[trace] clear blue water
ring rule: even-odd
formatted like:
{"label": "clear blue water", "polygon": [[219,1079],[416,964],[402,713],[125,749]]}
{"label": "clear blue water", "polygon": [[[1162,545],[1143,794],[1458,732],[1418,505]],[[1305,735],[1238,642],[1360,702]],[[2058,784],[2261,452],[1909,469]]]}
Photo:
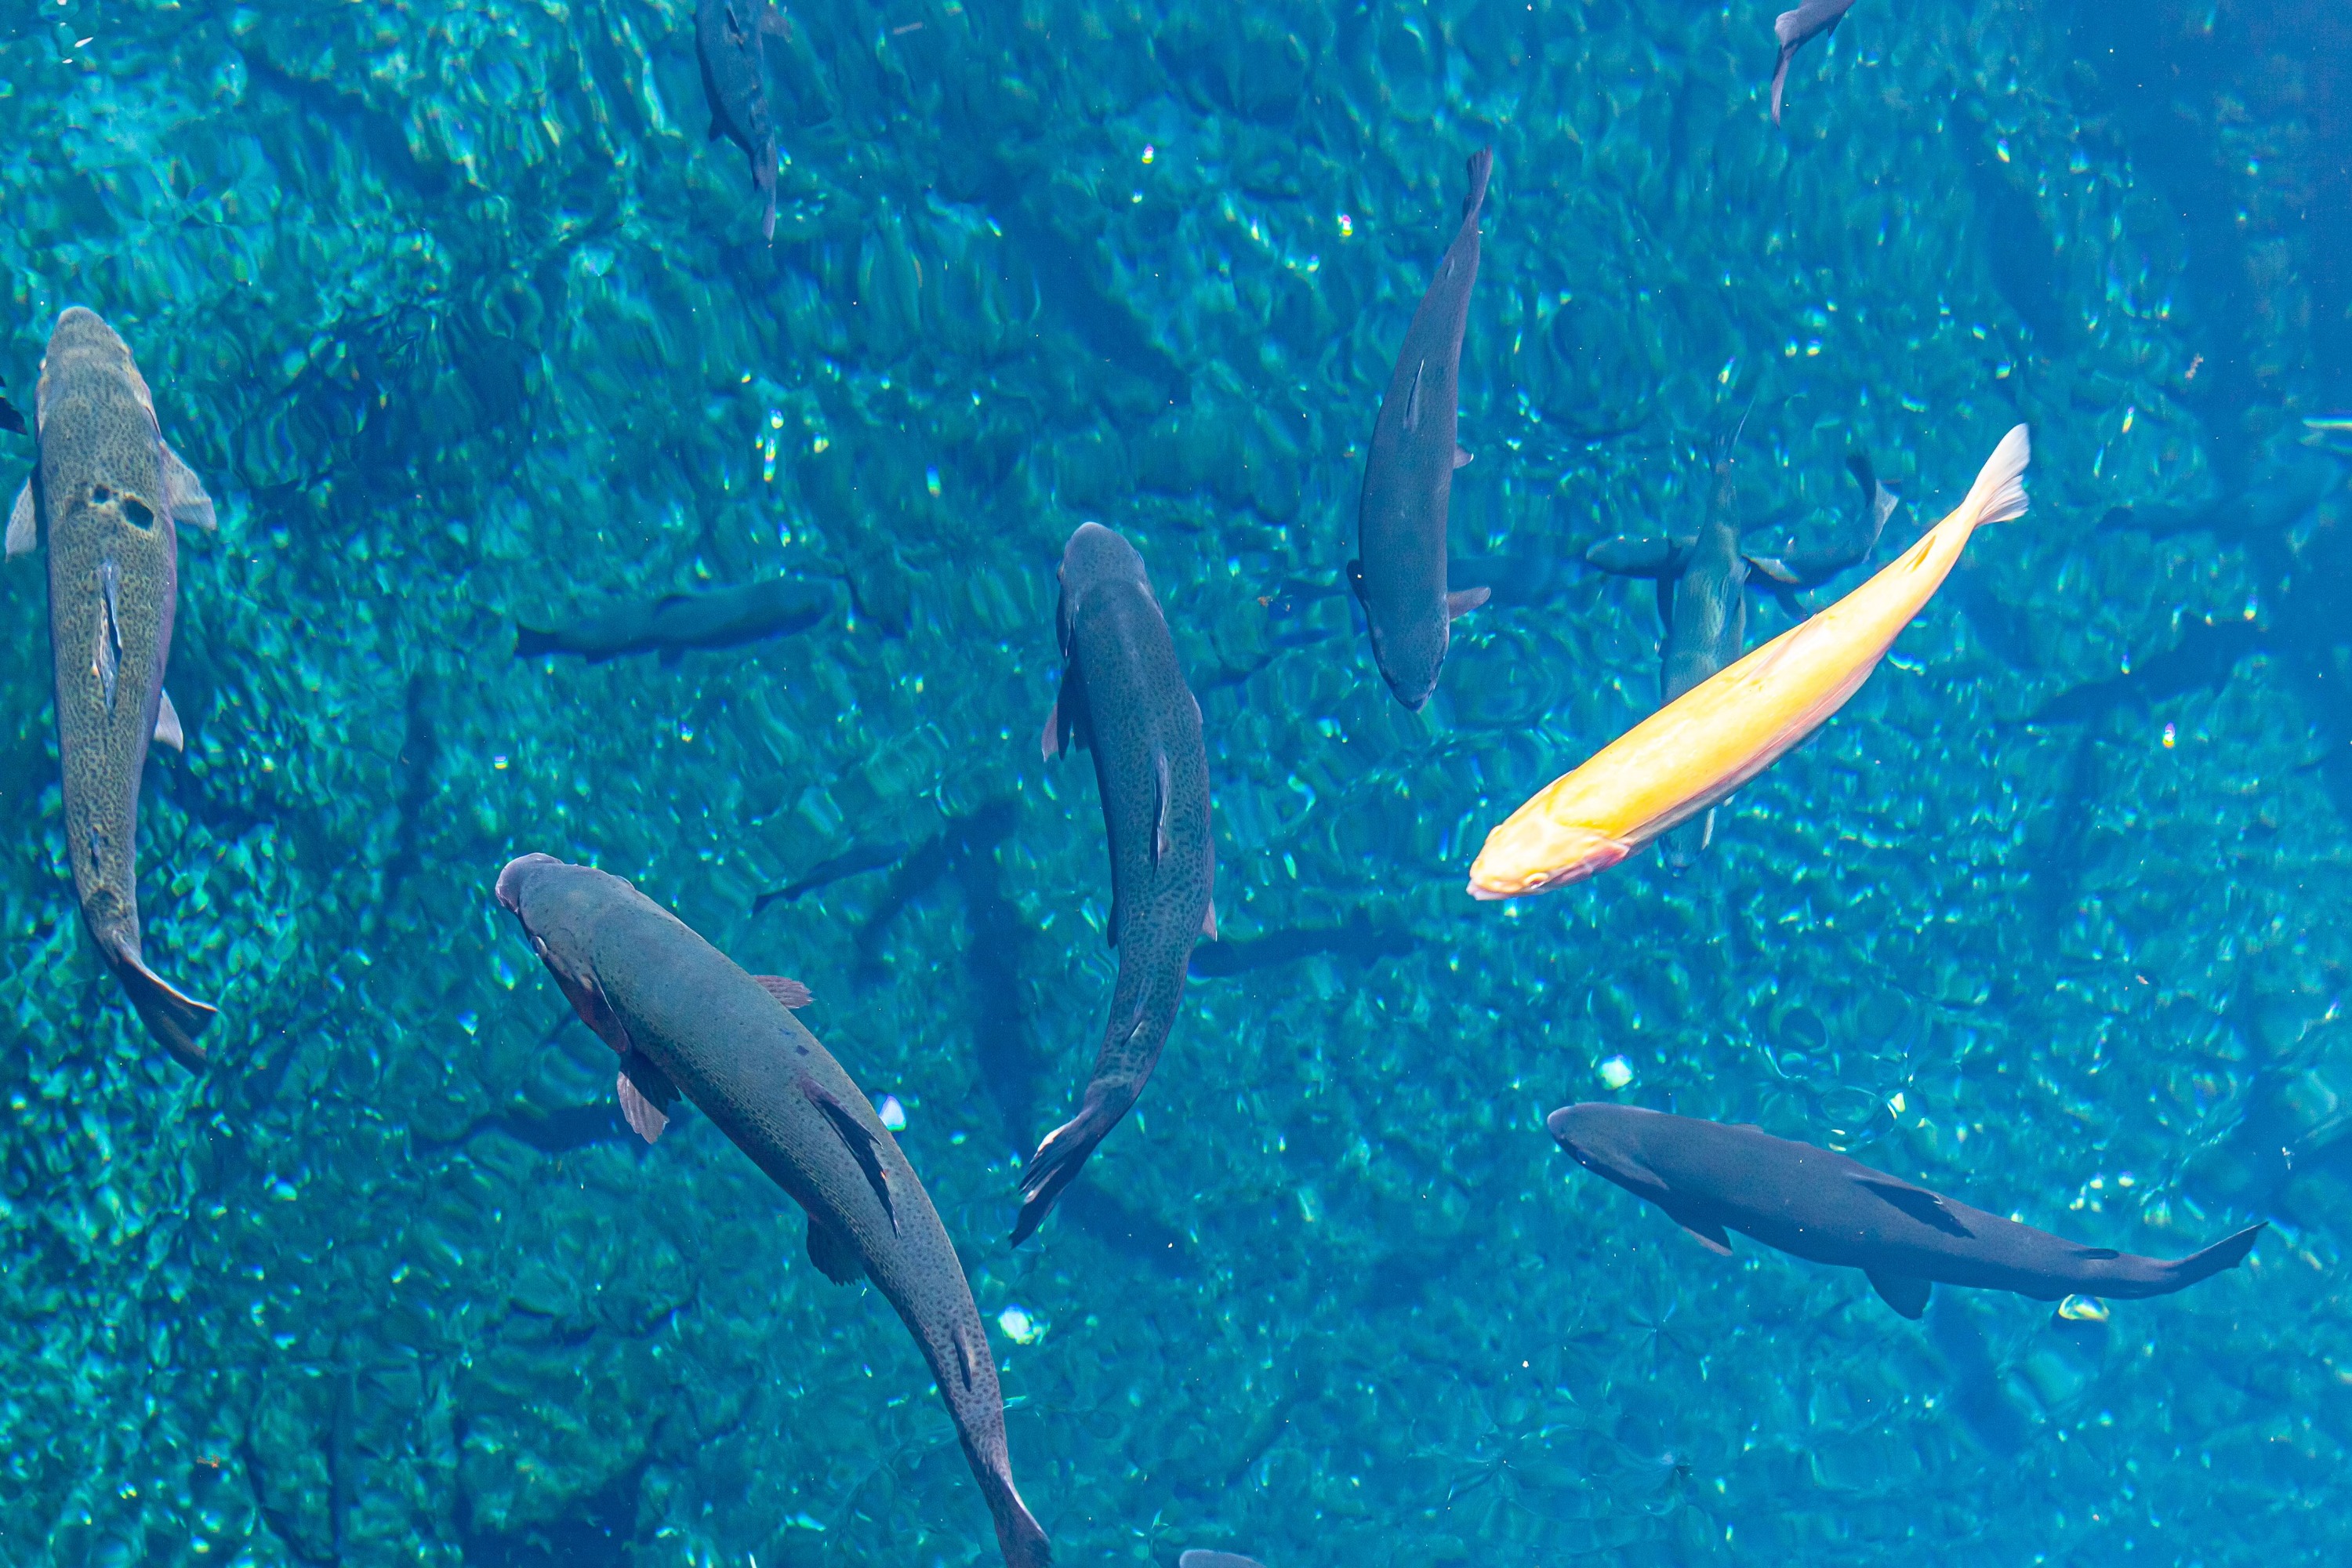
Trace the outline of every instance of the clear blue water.
{"label": "clear blue water", "polygon": [[[2293,1563],[2346,1553],[2351,1059],[2344,471],[2303,422],[2352,407],[2352,33],[2326,0],[1862,3],[1794,62],[1785,126],[1768,119],[1772,4],[812,3],[772,60],[785,161],[772,247],[738,150],[711,142],[682,0],[21,1],[0,22],[0,390],[25,407],[56,311],[89,304],[129,339],[223,526],[185,539],[172,687],[191,745],[149,763],[142,851],[150,958],[222,1012],[201,1079],[151,1046],[79,928],[64,853],[39,564],[0,571],[0,898],[11,1030],[0,1068],[0,1559],[12,1563],[961,1564],[997,1561],[985,1514],[911,1342],[876,1292],[817,1277],[791,1204],[698,1115],[647,1151],[616,1120],[611,1070],[488,893],[508,856],[539,848],[627,875],[750,968],[806,980],[812,1025],[863,1086],[904,1106],[903,1143],[957,1239],[1001,1356],[1016,1475],[1066,1563],[1154,1563],[1223,1546],[1280,1568],[1370,1563]],[[1990,531],[1856,701],[1725,812],[1713,849],[1678,879],[1654,856],[1523,905],[1474,905],[1462,877],[1486,829],[1654,703],[1657,617],[1648,591],[1576,564],[1593,540],[1698,516],[1706,453],[1754,399],[1742,448],[1755,528],[1804,536],[1852,510],[1845,455],[1865,451],[1904,497],[1880,560],[1952,504],[2010,423],[2034,427],[2033,511]],[[1155,1081],[1037,1240],[1008,1251],[1020,1160],[1076,1102],[1110,990],[1103,828],[1088,767],[1040,764],[1060,542],[1091,516],[1142,550],[1205,716],[1227,941],[1359,924],[1329,952],[1194,982]],[[1727,1262],[1560,1154],[1540,1117],[1591,1097],[1763,1124],[2087,1242],[2169,1256],[2267,1217],[2248,1267],[2085,1324],[2015,1296],[1946,1290],[1916,1326],[1840,1272],[1745,1245]],[[1388,696],[1340,590],[1368,432],[1407,319],[1453,226],[1468,153],[1496,151],[1464,366],[1452,548],[1511,588],[1462,625],[1435,701],[1415,716]],[[797,637],[663,665],[515,659],[513,625],[779,574],[845,582],[844,611]],[[752,913],[754,897],[852,847],[898,842],[910,858]]]}

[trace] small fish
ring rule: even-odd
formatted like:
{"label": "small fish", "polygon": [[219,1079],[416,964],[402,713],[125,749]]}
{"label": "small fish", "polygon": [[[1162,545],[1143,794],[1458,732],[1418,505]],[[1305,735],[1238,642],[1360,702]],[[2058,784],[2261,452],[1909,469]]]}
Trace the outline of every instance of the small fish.
{"label": "small fish", "polygon": [[661,1135],[677,1095],[686,1095],[808,1214],[808,1258],[834,1283],[868,1278],[890,1302],[916,1340],[953,1419],[967,1459],[991,1510],[1007,1568],[1046,1568],[1048,1540],[1021,1500],[1012,1478],[993,1354],[952,1243],[919,1178],[863,1090],[791,1013],[810,999],[798,981],[750,975],[672,915],[617,877],[532,853],[508,863],[494,889],[582,1019],[619,1055],[619,1101],[628,1124],[650,1144]]}
{"label": "small fish", "polygon": [[2077,686],[2057,695],[2034,712],[2029,723],[2048,724],[2091,721],[2122,706],[2146,707],[2148,703],[2203,687],[2218,693],[2247,656],[2266,647],[2267,635],[2252,621],[2226,620],[2215,624],[2191,623],[2176,647],[2135,666],[2128,673]]}
{"label": "small fish", "polygon": [[24,416],[4,395],[0,395],[0,429],[21,435],[29,433]]}
{"label": "small fish", "polygon": [[2209,531],[2227,537],[2246,538],[2291,529],[2343,486],[2348,474],[2346,465],[2331,455],[2296,451],[2254,485],[2207,501],[2189,504],[2124,505],[2110,509],[2100,521],[2102,530],[2137,531],[2161,538],[2193,531]]}
{"label": "small fish", "polygon": [[1252,1558],[1234,1553],[1198,1549],[1192,1549],[1181,1553],[1177,1568],[1265,1568]]}
{"label": "small fish", "polygon": [[763,48],[766,37],[789,35],[789,22],[772,0],[698,0],[696,14],[696,46],[711,120],[708,139],[715,142],[723,135],[740,146],[749,157],[755,188],[764,198],[762,237],[772,241],[776,215],[776,188],[779,156],[778,140],[769,103]]}
{"label": "small fish", "polygon": [[1024,1205],[1011,1237],[1015,1247],[1034,1232],[1092,1152],[1133,1106],[1149,1079],[1178,1013],[1191,954],[1200,936],[1216,937],[1209,783],[1199,706],[1185,684],[1170,634],[1139,554],[1113,531],[1088,521],[1073,532],[1061,566],[1056,636],[1066,662],[1062,684],[1043,731],[1042,751],[1049,760],[1074,742],[1091,750],[1110,850],[1113,896],[1106,936],[1120,955],[1108,1020],[1081,1110],[1043,1141],[1022,1175]]}
{"label": "small fish", "polygon": [[1411,932],[1398,928],[1375,926],[1360,909],[1341,926],[1278,929],[1251,940],[1223,940],[1211,946],[1194,948],[1188,969],[1192,977],[1229,977],[1320,954],[1349,959],[1365,967],[1381,958],[1406,955],[1416,946]]}
{"label": "small fish", "polygon": [[1850,456],[1846,466],[1863,492],[1864,503],[1848,526],[1827,542],[1809,550],[1791,550],[1777,555],[1748,555],[1749,563],[1761,574],[1783,588],[1814,587],[1869,558],[1901,499],[1880,482],[1867,456],[1858,453]]}
{"label": "small fish", "polygon": [[61,313],[47,344],[36,395],[37,470],[15,498],[5,539],[8,558],[47,544],[56,706],[68,845],[84,921],[148,1030],[183,1066],[200,1070],[205,1057],[197,1040],[217,1012],[160,979],[143,963],[138,910],[136,850],[138,798],[150,741],[182,749],[184,729],[163,685],[177,607],[176,523],[215,529],[215,507],[195,475],[161,437],[151,393],[122,339],[93,311],[75,306]]}
{"label": "small fish", "polygon": [[527,658],[560,653],[583,656],[593,664],[639,653],[657,652],[663,668],[675,668],[688,649],[719,649],[784,636],[814,626],[833,609],[836,595],[830,584],[786,579],[776,579],[698,593],[669,595],[651,603],[610,610],[554,629],[541,630],[517,625],[516,657]]}
{"label": "small fish", "polygon": [[1818,36],[1833,32],[1855,0],[1802,0],[1796,9],[1778,15],[1773,26],[1780,48],[1771,90],[1771,118],[1776,126],[1781,122],[1783,89],[1791,59],[1806,42]]}
{"label": "small fish", "polygon": [[1468,161],[1469,187],[1461,225],[1412,320],[1375,423],[1360,500],[1360,555],[1348,565],[1348,576],[1364,608],[1375,660],[1399,701],[1417,711],[1433,693],[1447,650],[1450,621],[1486,602],[1487,588],[1447,591],[1447,521],[1452,474],[1472,459],[1457,444],[1459,360],[1480,252],[1478,219],[1492,165],[1491,150],[1482,150]]}
{"label": "small fish", "polygon": [[2084,1246],[1945,1197],[1827,1150],[1774,1137],[1751,1125],[1728,1125],[1611,1103],[1582,1103],[1554,1110],[1546,1122],[1552,1135],[1580,1165],[1660,1208],[1715,1253],[1730,1256],[1729,1230],[1737,1230],[1772,1248],[1816,1262],[1861,1268],[1880,1298],[1907,1320],[1924,1315],[1934,1283],[2006,1290],[2042,1301],[2077,1293],[2116,1300],[2168,1295],[2236,1265],[2248,1254],[2267,1222],[2257,1223],[2184,1259],[2166,1260]]}
{"label": "small fish", "polygon": [[909,849],[904,842],[892,841],[857,847],[821,861],[799,879],[779,889],[756,895],[751,910],[755,916],[773,902],[793,902],[808,891],[860,874],[894,866],[905,858]]}
{"label": "small fish", "polygon": [[2022,481],[2031,449],[2025,426],[2005,435],[1960,505],[1910,549],[1843,599],[1748,655],[1632,729],[1581,765],[1531,797],[1489,835],[1470,872],[1469,892],[1482,900],[1517,897],[1580,880],[1618,863],[1650,840],[1722,801],[1826,721],[1862,686],[1895,637],[1935,594],[1977,526],[2022,516],[2028,503]]}

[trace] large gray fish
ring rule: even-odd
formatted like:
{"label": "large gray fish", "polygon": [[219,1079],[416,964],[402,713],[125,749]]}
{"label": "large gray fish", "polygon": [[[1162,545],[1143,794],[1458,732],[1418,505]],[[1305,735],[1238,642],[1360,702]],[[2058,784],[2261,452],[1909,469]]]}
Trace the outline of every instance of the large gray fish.
{"label": "large gray fish", "polygon": [[1833,31],[1855,0],[1801,0],[1797,8],[1779,15],[1773,26],[1780,48],[1771,90],[1771,117],[1776,125],[1780,123],[1785,80],[1792,58],[1808,40]]}
{"label": "large gray fish", "polygon": [[775,223],[778,140],[768,100],[763,44],[765,37],[785,35],[790,24],[772,0],[698,0],[696,15],[696,46],[711,119],[708,140],[716,141],[723,135],[740,146],[749,157],[755,188],[764,198],[762,236],[772,240]]}
{"label": "large gray fish", "polygon": [[698,593],[669,595],[647,604],[625,605],[546,631],[518,625],[516,652],[519,658],[560,653],[580,655],[593,664],[633,654],[656,651],[663,667],[674,667],[688,650],[723,648],[795,633],[816,624],[833,608],[837,595],[829,584],[775,579]]}
{"label": "large gray fish", "polygon": [[1400,701],[1417,711],[1433,691],[1448,647],[1451,620],[1486,602],[1488,588],[1447,591],[1447,521],[1453,472],[1472,459],[1457,444],[1459,360],[1480,252],[1478,220],[1492,166],[1491,150],[1482,150],[1468,161],[1469,188],[1461,226],[1413,317],[1376,420],[1360,499],[1360,556],[1348,564],[1349,578],[1365,610],[1375,662]]}
{"label": "large gray fish", "polygon": [[175,523],[215,527],[214,507],[198,479],[162,438],[151,394],[122,339],[94,312],[77,306],[62,312],[49,339],[36,394],[37,472],[15,498],[5,542],[9,558],[47,544],[53,670],[67,838],[81,912],[92,937],[151,1034],[191,1070],[205,1059],[196,1041],[216,1014],[152,973],[143,961],[138,910],[136,849],[138,797],[151,739],[180,749],[182,727],[163,686],[174,621],[177,590]]}
{"label": "large gray fish", "polygon": [[2241,1262],[2264,1226],[2258,1223],[2184,1259],[2164,1260],[2081,1245],[1944,1197],[1827,1150],[1769,1136],[1753,1126],[1723,1124],[1614,1104],[1581,1102],[1550,1113],[1548,1130],[1580,1164],[1660,1208],[1713,1251],[1729,1256],[1728,1227],[1776,1249],[1821,1263],[1863,1269],[1881,1299],[1907,1319],[1923,1315],[1934,1282],[2006,1290],[2047,1301],[2074,1293],[2130,1300],[2172,1293]]}
{"label": "large gray fish", "polygon": [[624,879],[533,853],[509,862],[496,880],[497,900],[518,917],[530,942],[579,1015],[620,1056],[619,1094],[625,1119],[649,1143],[661,1134],[677,1095],[688,1097],[808,1214],[808,1257],[835,1283],[869,1278],[906,1322],[933,1374],[993,1518],[1003,1558],[1010,1568],[1045,1568],[1050,1545],[1013,1487],[992,1353],[955,1249],[918,1176],[857,1085],[788,1010],[809,1000],[798,982],[751,976]]}
{"label": "large gray fish", "polygon": [[1200,711],[1178,666],[1173,644],[1139,556],[1116,531],[1088,521],[1073,532],[1061,566],[1057,634],[1066,668],[1041,747],[1048,760],[1074,742],[1092,751],[1110,852],[1113,896],[1106,936],[1120,955],[1109,1016],[1080,1110],[1043,1141],[1022,1176],[1024,1205],[1011,1238],[1015,1246],[1034,1231],[1093,1151],[1133,1106],[1150,1079],[1178,1012],[1192,946],[1201,935],[1215,936],[1209,783]]}

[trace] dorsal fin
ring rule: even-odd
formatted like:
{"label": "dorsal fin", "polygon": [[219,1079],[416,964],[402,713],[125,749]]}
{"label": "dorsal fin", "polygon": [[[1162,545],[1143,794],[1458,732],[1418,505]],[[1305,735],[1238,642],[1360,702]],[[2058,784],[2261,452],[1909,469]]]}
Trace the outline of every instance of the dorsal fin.
{"label": "dorsal fin", "polygon": [[752,980],[788,1009],[795,1009],[808,1005],[814,997],[808,986],[797,980],[772,975],[754,975]]}
{"label": "dorsal fin", "polygon": [[1969,1237],[1973,1235],[1938,1195],[1892,1177],[1874,1174],[1853,1177],[1857,1184],[1914,1219],[1955,1237]]}

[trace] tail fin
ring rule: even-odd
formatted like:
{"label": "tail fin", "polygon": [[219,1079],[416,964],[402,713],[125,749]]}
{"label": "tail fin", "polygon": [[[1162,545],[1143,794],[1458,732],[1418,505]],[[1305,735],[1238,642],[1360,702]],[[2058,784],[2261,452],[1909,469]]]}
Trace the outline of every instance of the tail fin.
{"label": "tail fin", "polygon": [[1003,1480],[1001,1497],[992,1495],[990,1500],[1003,1557],[1008,1568],[1051,1568],[1052,1555],[1049,1539],[1014,1490],[1008,1476]]}
{"label": "tail fin", "polygon": [[515,656],[520,658],[532,658],[557,651],[555,632],[536,629],[517,622]]}
{"label": "tail fin", "polygon": [[1097,1107],[1091,1094],[1077,1116],[1048,1134],[1031,1159],[1020,1183],[1024,1204],[1008,1244],[1016,1247],[1040,1226],[1063,1191],[1074,1181],[1092,1152],[1124,1116],[1132,1098],[1114,1110]]}
{"label": "tail fin", "polygon": [[2173,1289],[2180,1289],[2237,1266],[2245,1258],[2266,1225],[2265,1221],[2258,1223],[2173,1264],[2171,1268],[2177,1281]]}
{"label": "tail fin", "polygon": [[1464,203],[1464,218],[1465,222],[1474,221],[1481,209],[1490,176],[1493,160],[1492,149],[1482,149],[1467,161],[1469,188]]}
{"label": "tail fin", "polygon": [[1969,527],[2014,520],[2026,512],[2029,503],[2022,479],[2032,454],[2027,426],[2021,424],[2010,429],[1987,460],[1959,510],[1972,518]]}
{"label": "tail fin", "polygon": [[205,1052],[195,1040],[215,1018],[217,1009],[187,996],[148,969],[137,955],[112,953],[113,966],[144,1026],[183,1066],[193,1071],[202,1071],[207,1063]]}

